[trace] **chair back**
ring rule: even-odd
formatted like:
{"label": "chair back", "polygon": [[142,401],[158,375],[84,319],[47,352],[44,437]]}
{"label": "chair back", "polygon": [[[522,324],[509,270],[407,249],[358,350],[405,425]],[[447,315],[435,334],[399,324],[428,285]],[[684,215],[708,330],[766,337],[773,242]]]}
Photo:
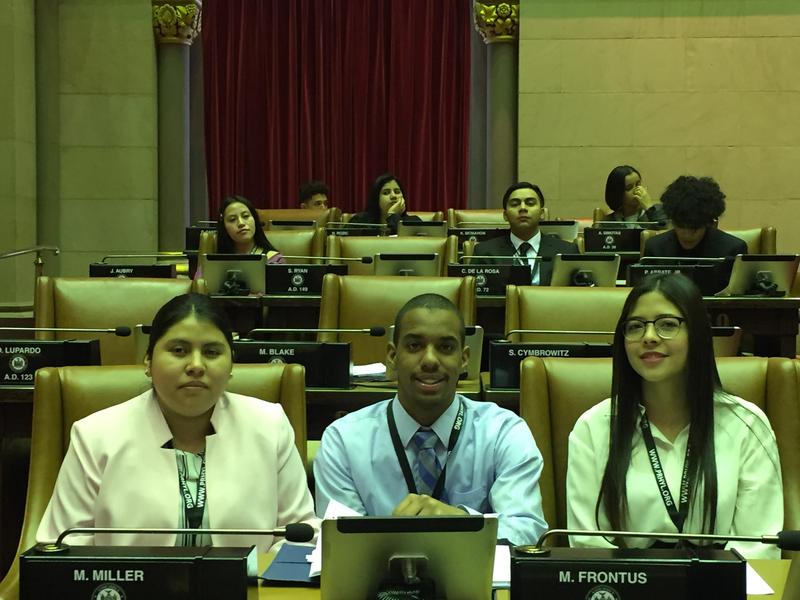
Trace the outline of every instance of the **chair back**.
{"label": "chair back", "polygon": [[[544,359],[529,357],[522,362],[520,388],[520,415],[528,424],[543,455],[544,467],[540,482],[545,516],[551,527],[566,527],[566,480],[568,449],[568,437],[580,415],[594,405],[610,396],[612,371],[611,358],[587,359]],[[783,477],[787,528],[797,527],[800,514],[800,405],[798,401],[798,382],[800,371],[796,361],[783,358],[745,357],[729,357],[716,360],[724,390],[756,404],[765,411],[776,433]]]}
{"label": "chair back", "polygon": [[[457,261],[457,236],[439,237],[427,237],[419,236],[397,237],[357,236],[338,236],[332,235],[327,237],[327,255],[333,257],[359,258],[365,256],[373,256],[379,253],[406,254],[421,253],[437,253],[440,260],[440,275],[446,275],[448,263]],[[348,262],[348,274],[353,275],[371,275],[374,269],[373,265],[354,262]]]}
{"label": "chair back", "polygon": [[[271,230],[266,232],[268,241],[281,253],[288,256],[322,256],[325,248],[326,230],[322,227],[312,229],[290,230]],[[199,249],[199,261],[202,267],[205,262],[204,255],[216,253],[217,249],[217,231],[203,231],[200,236]],[[309,262],[302,259],[287,259],[286,263],[300,263]]]}
{"label": "chair back", "polygon": [[[34,303],[34,327],[87,328],[114,328],[118,326],[127,326],[133,330],[137,324],[149,325],[158,309],[173,297],[192,291],[204,291],[190,279],[49,277],[44,276],[37,279]],[[136,344],[133,336],[118,337],[110,333],[69,333],[39,332],[36,339],[88,339],[99,338],[102,365],[135,364],[137,360]]]}
{"label": "chair back", "polygon": [[331,207],[327,209],[305,209],[301,208],[267,209],[256,209],[260,223],[265,230],[269,229],[270,221],[315,221],[315,227],[324,229],[328,222],[338,222],[341,218],[341,210],[336,207]]}
{"label": "chair back", "polygon": [[[319,328],[366,328],[376,326],[386,327],[387,332],[400,308],[411,298],[424,293],[437,293],[449,299],[459,308],[467,325],[475,325],[475,277],[456,278],[452,277],[389,277],[339,276],[327,273],[323,281]],[[326,333],[319,333],[318,342],[351,342],[351,358],[354,364],[365,364],[385,361],[388,337],[373,337],[366,335]]]}
{"label": "chair back", "polygon": [[[74,422],[95,412],[123,402],[147,390],[151,384],[140,365],[119,366],[42,368],[35,375],[30,467],[25,512],[17,555],[36,543],[35,535],[52,493],[61,463],[69,445],[70,430]],[[306,456],[306,422],[304,369],[301,365],[251,364],[236,364],[227,390],[281,404],[294,431],[296,445],[304,464]],[[0,586],[0,598],[13,598],[18,587],[18,559],[14,563]]]}
{"label": "chair back", "polygon": [[443,211],[414,211],[412,212],[408,212],[407,214],[418,217],[424,221],[444,221],[444,215]]}
{"label": "chair back", "polygon": [[748,254],[777,254],[777,231],[775,227],[769,226],[766,227],[742,230],[729,230],[726,232],[741,239],[747,244]]}
{"label": "chair back", "polygon": [[[614,331],[630,288],[522,286],[508,285],[506,295],[505,332],[517,329],[572,331]],[[515,334],[509,337],[510,341],[537,342],[582,342],[611,343],[614,335],[576,334]]]}

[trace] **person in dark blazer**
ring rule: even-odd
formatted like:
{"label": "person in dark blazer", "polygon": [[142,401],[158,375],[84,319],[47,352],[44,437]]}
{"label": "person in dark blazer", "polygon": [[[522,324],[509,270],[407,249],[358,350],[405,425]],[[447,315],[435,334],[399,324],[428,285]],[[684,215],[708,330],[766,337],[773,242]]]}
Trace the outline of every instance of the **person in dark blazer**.
{"label": "person in dark blazer", "polygon": [[[565,241],[555,235],[540,233],[539,224],[545,201],[542,191],[537,185],[527,182],[517,182],[508,188],[503,197],[503,216],[510,226],[511,233],[476,244],[474,256],[521,257],[516,261],[522,261],[524,256],[532,265],[532,285],[550,285],[553,265],[551,260],[532,261],[528,260],[538,256],[551,259],[557,254],[576,254],[580,251],[575,243]],[[480,263],[497,264],[509,264],[516,259],[500,258],[496,259],[480,259]]]}

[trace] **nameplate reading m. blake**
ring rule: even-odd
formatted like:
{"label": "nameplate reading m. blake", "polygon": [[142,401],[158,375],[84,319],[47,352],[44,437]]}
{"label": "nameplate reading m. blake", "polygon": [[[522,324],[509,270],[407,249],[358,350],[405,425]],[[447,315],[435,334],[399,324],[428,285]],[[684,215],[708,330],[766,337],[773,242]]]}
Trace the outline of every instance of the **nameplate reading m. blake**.
{"label": "nameplate reading m. blake", "polygon": [[476,294],[484,296],[505,296],[506,285],[529,285],[531,280],[531,270],[529,266],[522,265],[456,264],[448,264],[448,276],[455,277],[474,276],[476,281]]}
{"label": "nameplate reading m. blake", "polygon": [[322,283],[325,274],[330,273],[341,275],[347,275],[347,265],[294,264],[268,264],[266,268],[266,295],[285,295],[310,296],[321,295]]}
{"label": "nameplate reading m. blake", "polygon": [[513,554],[511,565],[511,600],[527,600],[531,598],[556,598],[560,600],[659,600],[721,598],[728,600],[746,600],[745,560],[734,551],[721,550],[617,549],[583,548],[550,548],[544,556]]}
{"label": "nameplate reading m. blake", "polygon": [[49,341],[27,340],[0,340],[0,386],[6,386],[33,385],[35,372],[39,368],[48,367],[101,365],[99,340],[57,340]]}
{"label": "nameplate reading m. blake", "polygon": [[490,385],[492,389],[519,389],[520,371],[520,362],[529,355],[543,358],[554,357],[567,358],[574,357],[611,357],[611,344],[575,342],[555,343],[534,342],[522,343],[513,343],[505,341],[491,341],[489,352]]}
{"label": "nameplate reading m. blake", "polygon": [[91,263],[89,266],[89,277],[135,277],[158,278],[176,278],[176,265],[172,264],[135,265],[131,264],[123,265],[119,264]]}
{"label": "nameplate reading m. blake", "polygon": [[350,384],[350,343],[311,342],[297,341],[272,341],[240,340],[234,342],[234,353],[237,363],[295,363],[305,366],[306,387],[329,388],[348,388]]}

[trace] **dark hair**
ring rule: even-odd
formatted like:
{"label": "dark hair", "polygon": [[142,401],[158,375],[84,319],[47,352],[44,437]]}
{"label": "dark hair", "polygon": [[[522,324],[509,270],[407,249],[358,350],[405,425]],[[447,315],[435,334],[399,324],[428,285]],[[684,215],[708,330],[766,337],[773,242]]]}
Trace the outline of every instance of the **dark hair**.
{"label": "dark hair", "polygon": [[224,198],[220,206],[217,224],[217,252],[225,254],[236,254],[236,249],[235,244],[227,232],[224,221],[224,213],[228,206],[235,203],[241,203],[249,210],[255,221],[254,244],[261,249],[265,254],[269,251],[277,251],[268,240],[263,230],[263,225],[255,208],[247,198],[237,195],[232,195]]}
{"label": "dark hair", "polygon": [[299,203],[303,203],[311,199],[315,194],[323,194],[327,196],[329,193],[329,188],[324,182],[316,180],[311,180],[301,185],[299,189]]}
{"label": "dark hair", "polygon": [[680,176],[667,187],[660,198],[664,210],[674,226],[691,228],[695,229],[712,225],[725,212],[725,196],[716,181],[709,177]]}
{"label": "dark hair", "polygon": [[438,294],[432,293],[426,293],[412,298],[398,311],[394,323],[394,331],[393,342],[397,344],[400,337],[400,326],[405,315],[412,310],[419,308],[425,308],[431,310],[444,310],[457,315],[459,322],[459,339],[463,348],[465,337],[465,324],[463,316],[457,307],[447,298]]}
{"label": "dark hair", "polygon": [[378,176],[372,184],[369,193],[366,206],[364,212],[366,212],[369,218],[367,222],[374,223],[381,223],[380,197],[382,187],[394,179],[403,194],[405,199],[405,194],[402,183],[396,176],[388,172]]}
{"label": "dark hair", "polygon": [[716,524],[717,484],[714,438],[714,394],[722,389],[714,356],[710,323],[699,291],[692,281],[680,274],[653,274],[640,281],[629,294],[623,307],[614,335],[609,456],[605,469],[597,502],[596,513],[603,507],[613,530],[626,530],[628,513],[626,478],[631,458],[633,437],[638,423],[642,398],[641,378],[628,361],[623,334],[623,324],[642,295],[657,291],[682,312],[688,334],[688,354],[684,371],[686,397],[690,412],[689,444],[691,448],[688,470],[691,506],[702,479],[704,495],[702,499],[703,514],[702,527],[705,532],[713,533]]}
{"label": "dark hair", "polygon": [[641,175],[636,168],[628,165],[621,165],[615,167],[609,174],[607,178],[605,190],[605,203],[614,211],[618,211],[622,208],[625,190],[625,180],[628,175],[635,173],[641,177]]}
{"label": "dark hair", "polygon": [[195,315],[197,319],[209,322],[222,332],[232,353],[233,343],[232,330],[226,314],[209,296],[195,293],[188,293],[174,297],[161,307],[153,318],[145,357],[152,358],[154,346],[166,333],[172,326],[191,315]]}
{"label": "dark hair", "polygon": [[506,209],[510,196],[514,191],[522,189],[532,189],[539,197],[540,206],[544,209],[545,201],[544,196],[540,188],[535,184],[524,181],[520,181],[512,185],[505,191],[502,202],[503,209]]}

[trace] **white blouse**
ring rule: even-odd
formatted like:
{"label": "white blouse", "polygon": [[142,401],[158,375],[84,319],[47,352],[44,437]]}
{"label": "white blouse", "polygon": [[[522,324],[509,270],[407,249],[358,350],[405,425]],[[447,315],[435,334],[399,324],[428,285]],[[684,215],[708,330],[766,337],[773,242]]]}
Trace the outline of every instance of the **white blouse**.
{"label": "white blouse", "polygon": [[[715,395],[715,448],[718,495],[715,533],[723,535],[774,535],[783,528],[783,495],[781,474],[776,439],[766,416],[755,404],[725,393]],[[611,401],[607,399],[588,410],[579,418],[569,438],[567,485],[567,516],[569,529],[595,530],[612,528],[601,506],[596,520],[595,511],[603,475],[608,458]],[[677,532],[660,495],[638,423],[633,436],[631,462],[627,475],[628,530],[652,532]],[[689,434],[688,425],[671,443],[651,422],[651,429],[670,492],[677,502]],[[747,558],[780,558],[780,551],[774,546],[758,543],[732,543],[726,547],[736,549]],[[683,533],[702,533],[702,483],[695,491]],[[614,547],[603,537],[573,537],[570,543],[575,546]],[[653,543],[652,539],[634,538],[626,540],[630,547],[647,547]]]}

